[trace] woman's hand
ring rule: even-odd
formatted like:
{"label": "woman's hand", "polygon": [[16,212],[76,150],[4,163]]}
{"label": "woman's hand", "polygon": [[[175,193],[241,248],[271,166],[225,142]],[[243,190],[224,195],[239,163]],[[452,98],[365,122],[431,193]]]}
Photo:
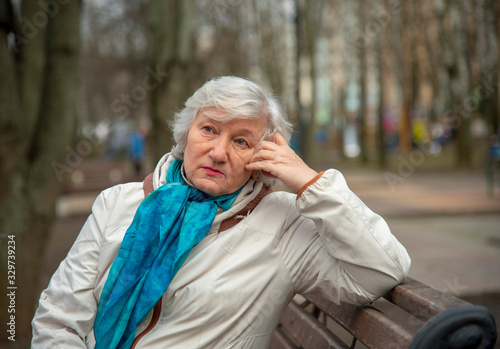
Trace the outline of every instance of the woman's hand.
{"label": "woman's hand", "polygon": [[279,179],[287,186],[291,189],[297,192],[308,182],[316,176],[317,172],[307,166],[304,162],[289,146],[285,138],[279,133],[274,133],[272,141],[264,141],[261,143],[245,168],[250,171],[261,170],[267,176]]}

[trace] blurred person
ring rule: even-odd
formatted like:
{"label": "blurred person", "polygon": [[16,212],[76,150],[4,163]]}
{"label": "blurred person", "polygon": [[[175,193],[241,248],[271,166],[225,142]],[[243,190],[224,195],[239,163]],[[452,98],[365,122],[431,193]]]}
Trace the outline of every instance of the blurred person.
{"label": "blurred person", "polygon": [[143,132],[137,129],[131,133],[129,140],[129,155],[134,167],[135,174],[138,175],[142,174],[143,164],[145,159],[146,151],[146,145],[145,138]]}
{"label": "blurred person", "polygon": [[[284,309],[296,294],[315,294],[340,303],[364,304],[379,298],[405,279],[410,266],[410,259],[405,249],[392,234],[386,222],[366,206],[348,187],[342,174],[333,168],[317,174],[287,145],[291,135],[291,126],[277,100],[253,82],[238,77],[220,77],[207,82],[186,101],[184,109],[175,115],[173,129],[176,145],[159,162],[154,172],[141,183],[121,184],[106,190],[97,197],[92,212],[65,260],[61,263],[41,297],[33,322],[33,348],[267,348]],[[293,192],[272,192],[271,185],[279,179]]]}
{"label": "blurred person", "polygon": [[490,136],[489,150],[488,154],[489,158],[491,161],[500,160],[500,143],[498,135],[494,134]]}
{"label": "blurred person", "polygon": [[486,179],[488,188],[488,192],[491,197],[494,194],[495,180],[500,181],[500,175],[499,177],[500,169],[500,143],[499,138],[497,134],[494,134],[489,137],[489,141],[485,164]]}
{"label": "blurred person", "polygon": [[413,140],[416,144],[417,146],[422,145],[428,144],[430,140],[429,132],[428,132],[425,118],[421,116],[417,116],[412,122]]}

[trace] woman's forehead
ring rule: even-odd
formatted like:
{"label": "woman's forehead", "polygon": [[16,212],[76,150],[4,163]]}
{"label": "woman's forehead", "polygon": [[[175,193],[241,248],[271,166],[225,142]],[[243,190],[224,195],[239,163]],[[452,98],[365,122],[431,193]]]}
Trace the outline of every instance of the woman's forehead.
{"label": "woman's forehead", "polygon": [[214,108],[207,108],[199,111],[194,122],[210,122],[220,127],[227,127],[233,130],[241,133],[242,132],[251,134],[258,138],[262,137],[266,130],[267,124],[265,117],[252,117],[250,118],[242,116],[241,117],[235,116],[237,117],[224,118],[228,115],[226,111]]}

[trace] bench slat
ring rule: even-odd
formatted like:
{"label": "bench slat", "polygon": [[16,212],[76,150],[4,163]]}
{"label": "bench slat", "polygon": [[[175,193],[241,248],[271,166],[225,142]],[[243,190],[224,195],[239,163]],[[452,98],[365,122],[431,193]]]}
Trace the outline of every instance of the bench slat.
{"label": "bench slat", "polygon": [[365,345],[370,348],[379,349],[400,348],[404,348],[408,347],[414,335],[405,328],[381,312],[371,307],[362,307],[348,304],[340,305],[316,296],[309,295],[305,297],[335,321]]}
{"label": "bench slat", "polygon": [[310,314],[305,311],[292,301],[285,310],[281,318],[281,323],[289,332],[293,334],[298,343],[305,349],[320,349],[324,348],[343,349],[348,349],[347,345]]}
{"label": "bench slat", "polygon": [[274,331],[272,340],[271,341],[270,348],[275,349],[300,349],[300,347],[294,344],[292,340],[290,339],[288,335],[286,335],[280,325],[278,328]]}
{"label": "bench slat", "polygon": [[470,305],[470,303],[447,294],[411,278],[407,278],[405,283],[397,286],[387,294],[384,297],[384,298],[421,320],[425,321],[442,312],[445,310],[461,306]]}

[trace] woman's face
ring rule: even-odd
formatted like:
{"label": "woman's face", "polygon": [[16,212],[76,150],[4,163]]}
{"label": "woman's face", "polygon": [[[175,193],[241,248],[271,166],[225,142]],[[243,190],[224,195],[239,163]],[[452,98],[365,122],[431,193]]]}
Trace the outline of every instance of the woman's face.
{"label": "woman's face", "polygon": [[251,175],[250,171],[245,170],[245,166],[249,161],[265,132],[266,124],[264,118],[252,119],[234,119],[226,121],[218,121],[208,116],[206,112],[213,115],[222,114],[222,112],[211,108],[199,111],[189,131],[184,156],[184,168],[187,179],[198,189],[212,196],[218,196],[233,193],[246,183]]}

